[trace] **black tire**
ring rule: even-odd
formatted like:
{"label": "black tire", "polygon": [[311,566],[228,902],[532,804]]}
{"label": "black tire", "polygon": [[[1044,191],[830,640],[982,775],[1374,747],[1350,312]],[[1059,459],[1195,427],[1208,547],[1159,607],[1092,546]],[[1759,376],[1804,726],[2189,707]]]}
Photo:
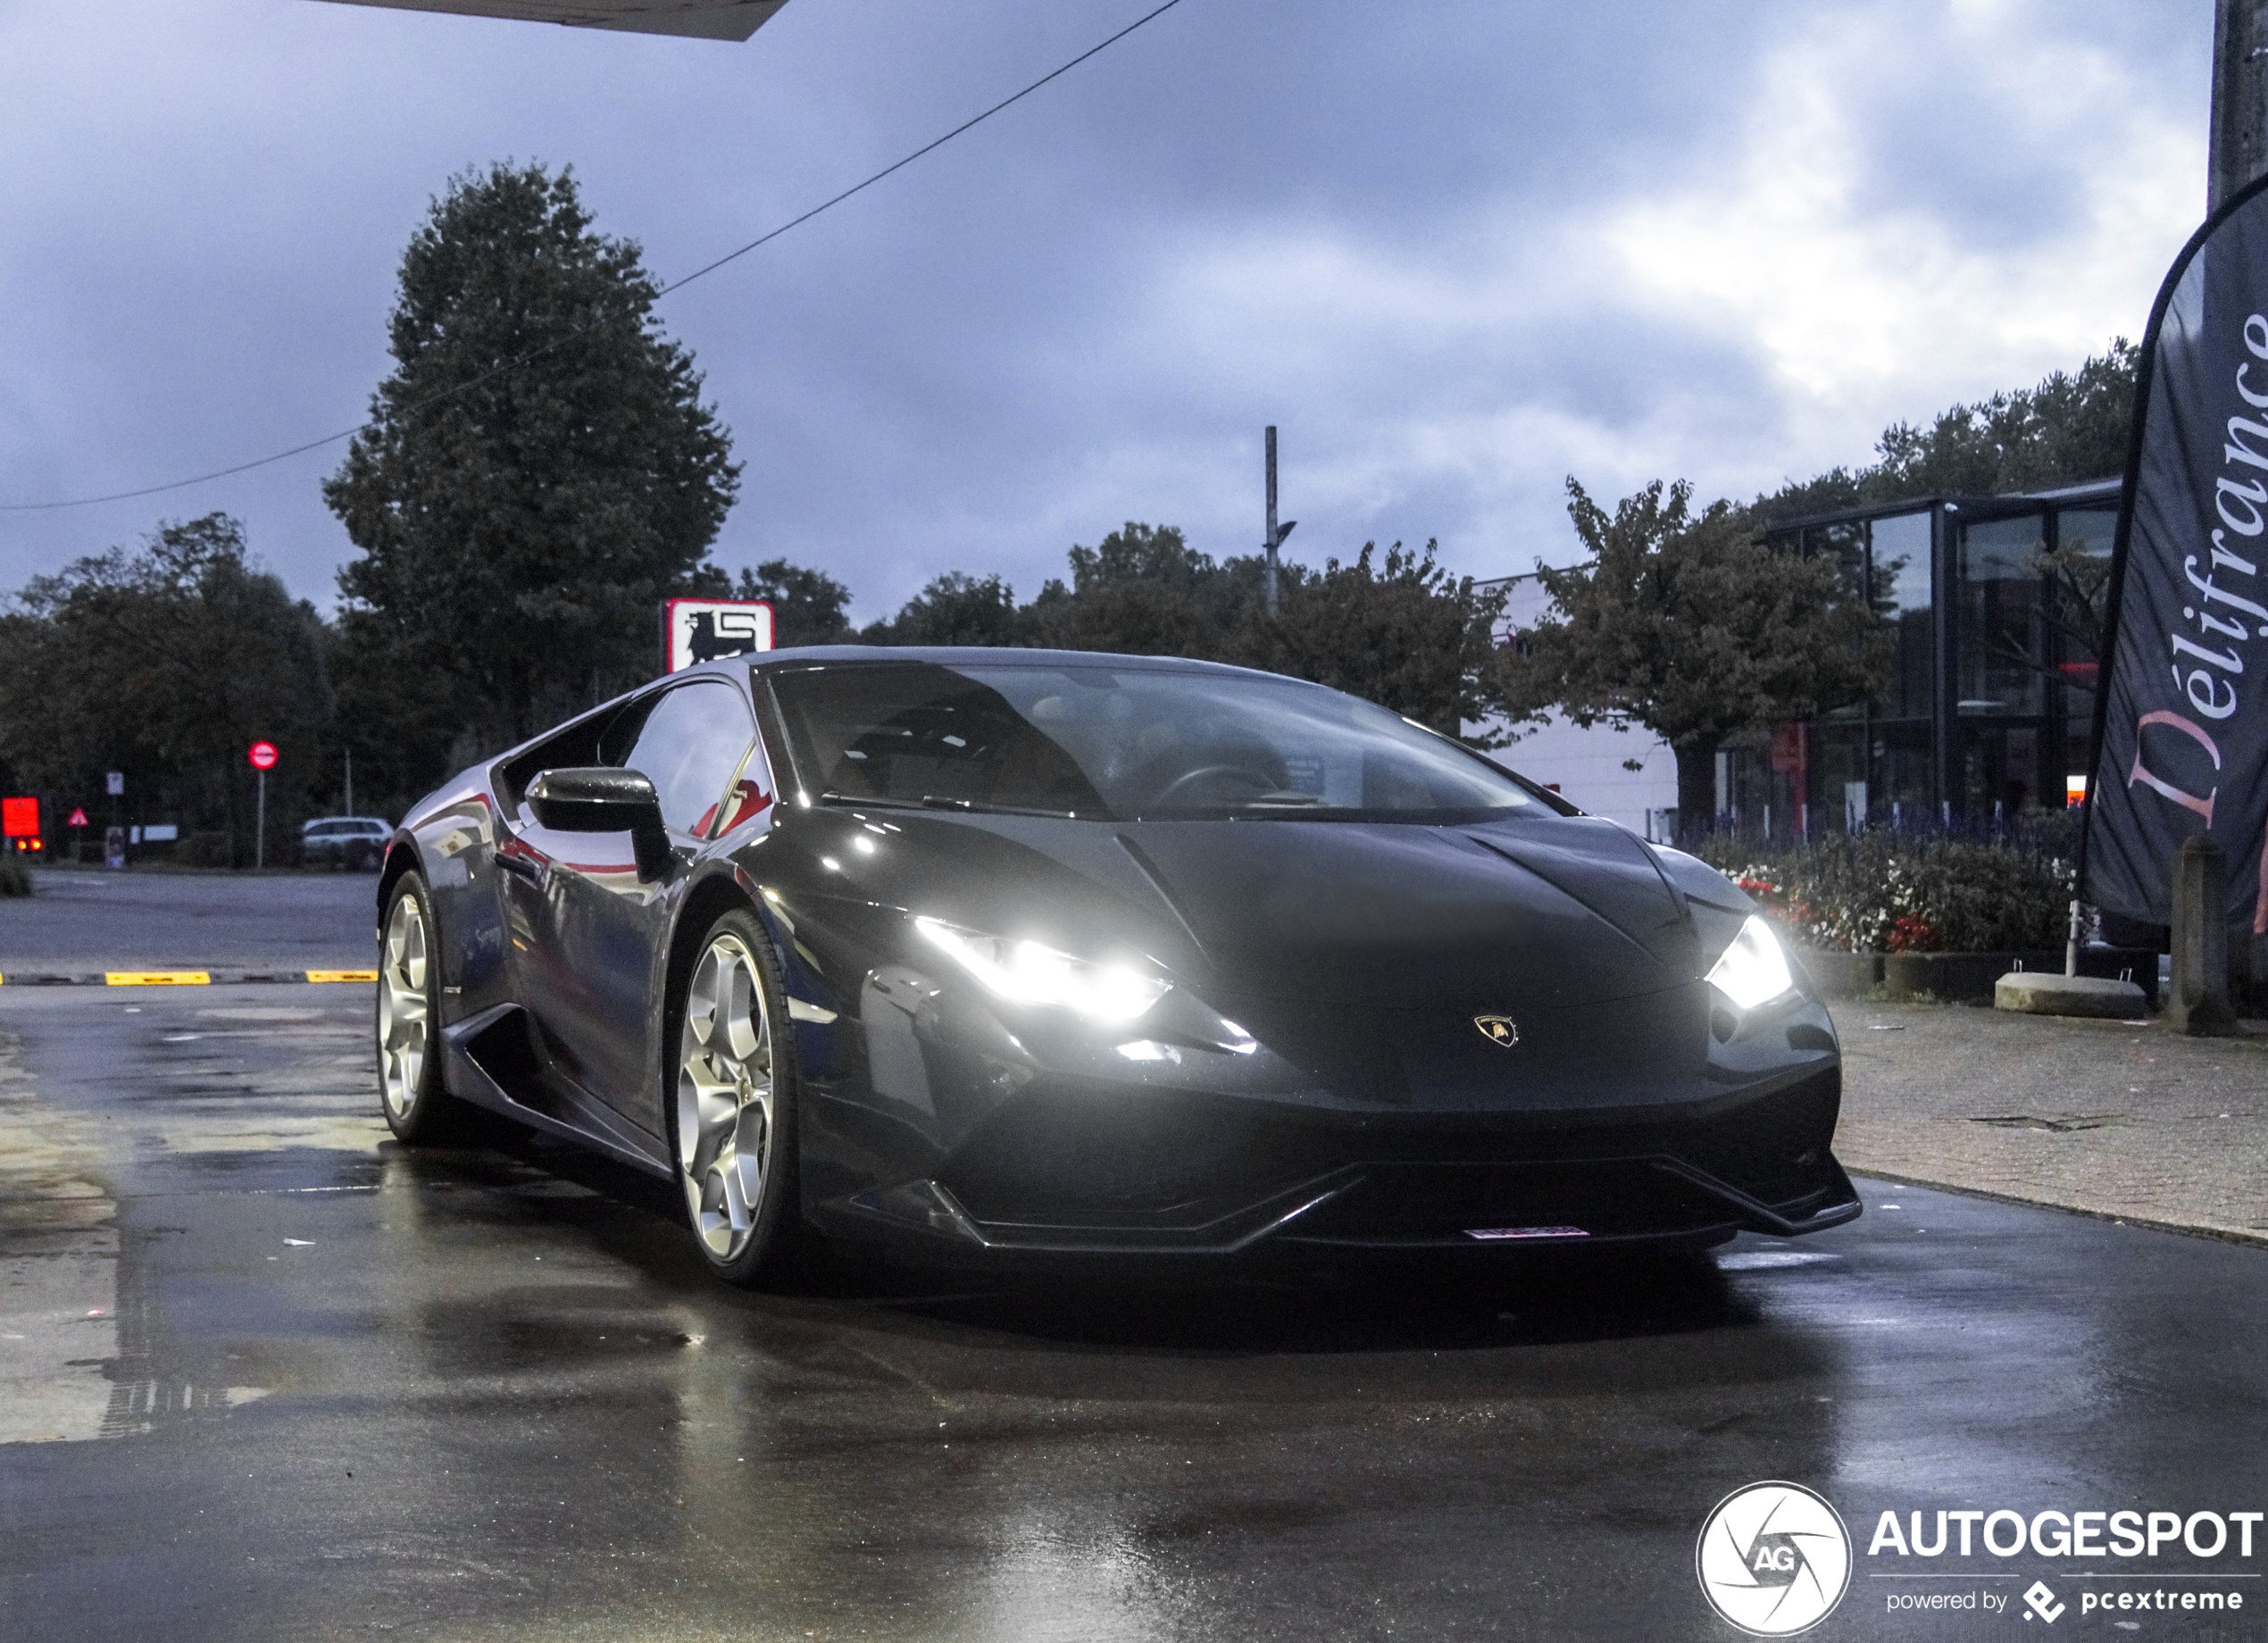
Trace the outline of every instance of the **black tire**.
{"label": "black tire", "polygon": [[799,1112],[795,1046],[780,962],[758,919],[747,909],[735,909],[720,915],[703,934],[678,979],[664,1038],[663,1118],[693,1242],[710,1269],[727,1282],[748,1288],[777,1287],[802,1267],[810,1247],[798,1192]]}
{"label": "black tire", "polygon": [[416,872],[405,872],[390,888],[379,925],[379,977],[373,1010],[381,1109],[394,1135],[406,1145],[429,1145],[453,1138],[463,1109],[444,1088],[439,1039],[438,931],[425,883]]}

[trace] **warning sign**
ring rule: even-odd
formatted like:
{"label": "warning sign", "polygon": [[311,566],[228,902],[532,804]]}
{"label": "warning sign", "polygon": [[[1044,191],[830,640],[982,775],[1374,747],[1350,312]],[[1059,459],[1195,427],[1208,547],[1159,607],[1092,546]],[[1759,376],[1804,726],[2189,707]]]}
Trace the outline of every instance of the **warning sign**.
{"label": "warning sign", "polygon": [[88,821],[83,807],[75,807],[70,817],[68,826],[74,828],[83,828],[88,825]]}

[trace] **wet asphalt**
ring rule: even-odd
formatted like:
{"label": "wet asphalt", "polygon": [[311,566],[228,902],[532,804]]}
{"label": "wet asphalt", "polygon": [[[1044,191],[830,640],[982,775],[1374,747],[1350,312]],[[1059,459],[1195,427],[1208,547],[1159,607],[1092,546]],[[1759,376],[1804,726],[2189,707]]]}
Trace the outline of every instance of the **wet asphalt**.
{"label": "wet asphalt", "polygon": [[[1017,1283],[852,1263],[818,1270],[792,1295],[735,1293],[700,1269],[664,1186],[498,1125],[456,1150],[410,1153],[386,1138],[371,1089],[368,987],[0,990],[0,1638],[903,1639],[1725,1638],[1695,1578],[1695,1536],[1720,1497],[1761,1479],[1799,1481],[1831,1500],[1853,1532],[1855,1577],[1816,1638],[2268,1637],[2268,1533],[2206,1558],[2172,1542],[2155,1558],[1866,1555],[1883,1511],[2236,1511],[2268,1507],[2268,1251],[1869,1180],[1864,1221],[1793,1245],[1754,1238],[1686,1261],[1230,1277],[1162,1287],[1070,1275]],[[2083,1613],[2086,1594],[2142,1589],[2244,1594],[2241,1614]],[[1978,1608],[1891,1611],[1898,1594],[1964,1596]],[[2059,1620],[2027,1620],[2021,1593],[2044,1578]]]}

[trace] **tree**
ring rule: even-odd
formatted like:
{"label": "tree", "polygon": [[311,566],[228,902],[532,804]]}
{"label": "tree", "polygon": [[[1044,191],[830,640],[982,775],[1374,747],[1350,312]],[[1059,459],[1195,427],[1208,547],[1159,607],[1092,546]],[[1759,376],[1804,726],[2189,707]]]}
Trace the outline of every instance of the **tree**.
{"label": "tree", "polygon": [[776,559],[741,571],[734,597],[768,601],[773,609],[774,644],[781,647],[853,642],[856,635],[846,620],[851,590],[822,572]]}
{"label": "tree", "polygon": [[773,641],[776,647],[855,642],[858,636],[846,619],[852,594],[847,587],[821,571],[795,564],[782,558],[740,569],[737,581],[720,567],[706,563],[688,575],[682,587],[686,596],[702,598],[761,600],[771,605],[773,614]]}
{"label": "tree", "polygon": [[1227,659],[1313,680],[1364,698],[1455,738],[1464,722],[1486,716],[1496,660],[1492,632],[1505,595],[1479,590],[1471,578],[1455,579],[1436,563],[1437,543],[1415,554],[1395,543],[1374,568],[1375,543],[1366,543],[1351,564],[1330,559],[1322,573],[1301,578],[1284,586],[1275,617],[1253,605],[1231,639]]}
{"label": "tree", "polygon": [[1071,583],[1051,579],[1032,607],[1044,643],[1054,647],[1123,654],[1205,657],[1218,655],[1235,613],[1222,596],[1221,571],[1210,556],[1191,550],[1179,528],[1129,521],[1092,548],[1075,544],[1068,552]]}
{"label": "tree", "polygon": [[2075,373],[2055,372],[2031,389],[2000,393],[1975,404],[1957,404],[1939,414],[1926,430],[1903,421],[1886,429],[1877,446],[1878,463],[1855,471],[1840,467],[1757,500],[1756,513],[1770,521],[1925,495],[1971,496],[2041,488],[2116,476],[2124,471],[2139,354],[2125,338],[2115,338],[2105,354],[2089,358]]}
{"label": "tree", "polygon": [[1035,643],[1038,625],[1030,607],[1017,606],[1012,588],[996,573],[980,578],[955,571],[936,578],[902,608],[895,619],[871,624],[858,636],[863,643],[881,645],[1026,646]]}
{"label": "tree", "polygon": [[[571,171],[499,165],[455,177],[405,251],[388,333],[396,368],[374,394],[371,418],[323,493],[363,555],[341,570],[342,621],[356,666],[396,680],[420,673],[426,701],[394,716],[426,772],[510,743],[654,671],[654,608],[688,584],[737,495],[739,470],[688,352],[663,335],[651,313],[658,291],[634,243],[594,233]],[[454,730],[454,746],[423,746],[440,725]],[[385,692],[372,691],[367,705],[388,713]]]}
{"label": "tree", "polygon": [[161,526],[136,553],[117,547],[29,583],[0,630],[0,693],[12,705],[0,721],[0,751],[38,788],[93,802],[107,770],[125,772],[130,795],[154,795],[179,821],[228,831],[232,861],[250,860],[250,774],[244,754],[255,738],[275,742],[283,758],[270,785],[271,838],[305,810],[309,788],[325,785],[327,731],[332,711],[321,621],[309,604],[293,601],[279,580],[253,563],[239,521],[218,513]]}
{"label": "tree", "polygon": [[1714,753],[1727,737],[1820,713],[1880,689],[1888,662],[1888,636],[1840,563],[1831,555],[1806,557],[1768,545],[1732,505],[1718,500],[1696,515],[1689,509],[1690,485],[1654,483],[1620,503],[1611,518],[1570,478],[1570,517],[1593,563],[1565,570],[1538,569],[1551,602],[1547,614],[1498,655],[1494,683],[1497,705],[1512,721],[1539,721],[1555,707],[1579,726],[1643,724],[1670,746],[1676,756],[1680,814],[1688,820],[1714,813]]}

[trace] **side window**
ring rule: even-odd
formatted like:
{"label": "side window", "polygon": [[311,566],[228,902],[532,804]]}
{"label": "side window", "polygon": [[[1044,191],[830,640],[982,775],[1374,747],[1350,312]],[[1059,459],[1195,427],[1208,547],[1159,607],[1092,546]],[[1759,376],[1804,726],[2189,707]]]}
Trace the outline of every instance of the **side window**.
{"label": "side window", "polygon": [[[621,766],[644,773],[655,787],[664,822],[674,831],[696,836],[706,836],[737,776],[746,776],[740,768],[754,738],[754,724],[738,693],[729,685],[704,680],[662,692],[645,716],[634,742],[620,758]],[[732,809],[740,809],[737,787]]]}

